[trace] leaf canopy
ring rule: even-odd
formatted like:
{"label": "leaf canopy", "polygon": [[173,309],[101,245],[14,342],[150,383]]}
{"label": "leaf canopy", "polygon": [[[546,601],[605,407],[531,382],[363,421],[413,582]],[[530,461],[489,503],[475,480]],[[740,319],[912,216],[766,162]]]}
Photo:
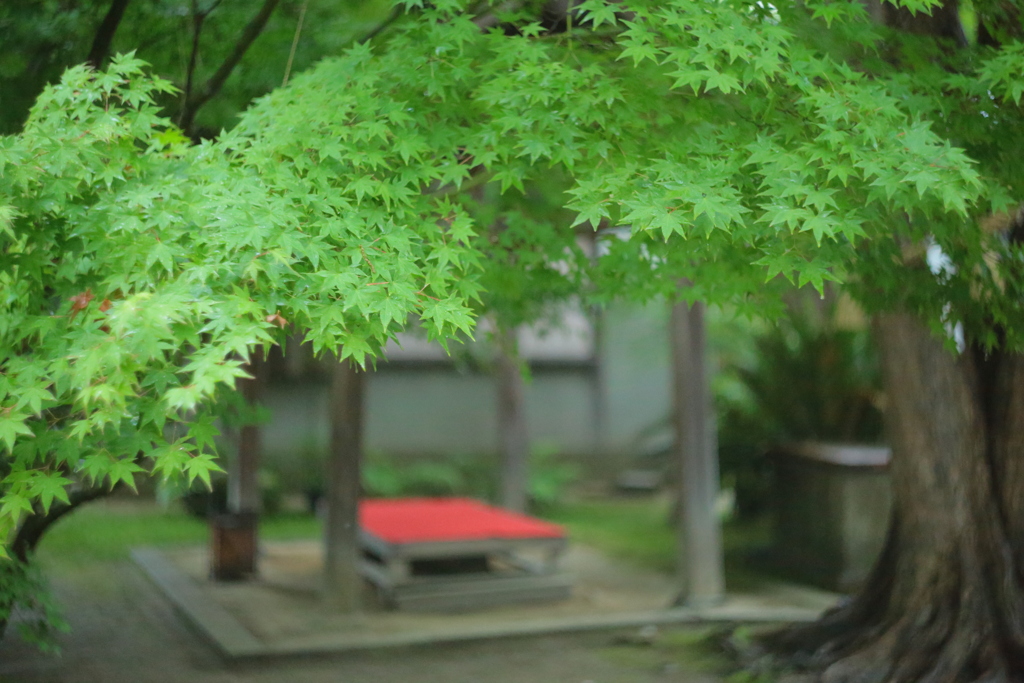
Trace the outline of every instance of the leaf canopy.
{"label": "leaf canopy", "polygon": [[[1024,50],[1016,39],[962,51],[874,26],[860,1],[762,4],[737,0],[614,3],[585,0],[560,34],[513,12],[486,31],[463,3],[448,0],[426,7],[411,1],[390,32],[322,62],[246,110],[238,125],[215,140],[192,146],[160,115],[153,99],[171,86],[144,75],[138,59],[120,56],[105,73],[75,67],[40,97],[22,133],[0,139],[0,368],[0,445],[7,453],[0,510],[0,535],[25,512],[59,499],[72,472],[95,481],[129,481],[145,455],[150,471],[209,478],[213,399],[241,375],[250,348],[273,343],[293,324],[317,347],[365,361],[414,316],[440,341],[469,332],[481,310],[495,310],[513,323],[536,316],[548,301],[583,295],[595,298],[673,296],[765,306],[783,279],[820,288],[827,279],[847,281],[868,307],[911,307],[938,327],[962,322],[974,338],[1020,340],[1020,248],[981,220],[1012,208],[1024,189],[1017,157]],[[929,245],[939,245],[953,266],[932,273],[923,257]],[[924,12],[934,3],[903,3]]]}

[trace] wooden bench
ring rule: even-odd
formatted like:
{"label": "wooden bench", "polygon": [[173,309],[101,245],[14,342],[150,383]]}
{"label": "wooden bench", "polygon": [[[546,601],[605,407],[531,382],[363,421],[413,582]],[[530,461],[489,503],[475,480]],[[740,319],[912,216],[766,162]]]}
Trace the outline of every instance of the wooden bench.
{"label": "wooden bench", "polygon": [[557,600],[569,597],[572,577],[557,570],[557,561],[567,544],[564,531],[557,525],[465,498],[404,498],[400,499],[368,499],[360,502],[360,535],[364,556],[360,571],[378,590],[387,606],[407,610],[434,611],[468,610],[516,602]]}

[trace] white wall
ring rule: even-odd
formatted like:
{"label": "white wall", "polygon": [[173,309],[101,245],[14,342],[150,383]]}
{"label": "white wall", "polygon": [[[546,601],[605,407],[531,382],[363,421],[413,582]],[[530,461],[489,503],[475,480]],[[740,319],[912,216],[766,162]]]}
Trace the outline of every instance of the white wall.
{"label": "white wall", "polygon": [[[618,306],[607,311],[596,334],[584,344],[565,345],[570,354],[560,362],[536,347],[536,339],[524,340],[540,363],[534,365],[526,393],[530,442],[555,447],[564,454],[621,464],[635,451],[638,433],[667,416],[669,400],[667,309],[663,304],[642,308]],[[383,363],[367,378],[365,450],[399,456],[470,454],[492,455],[496,452],[496,396],[492,377],[482,372],[461,372],[453,365],[424,358],[420,364],[410,357],[390,367]],[[301,450],[324,450],[328,437],[327,410],[328,386],[322,378],[318,381],[307,380],[271,383],[265,402],[274,417],[264,429],[264,451],[268,462],[293,460]],[[597,353],[600,363],[582,359]]]}

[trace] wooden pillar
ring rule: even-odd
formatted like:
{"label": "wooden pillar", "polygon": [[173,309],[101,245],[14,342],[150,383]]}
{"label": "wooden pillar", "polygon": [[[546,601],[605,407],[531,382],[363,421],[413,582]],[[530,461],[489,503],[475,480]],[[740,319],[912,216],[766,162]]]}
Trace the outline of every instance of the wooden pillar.
{"label": "wooden pillar", "polygon": [[498,448],[500,456],[500,503],[504,508],[524,513],[527,506],[529,443],[525,410],[525,388],[518,357],[515,329],[506,329],[499,326],[495,335],[496,340]]}
{"label": "wooden pillar", "polygon": [[336,364],[333,372],[330,401],[331,431],[327,466],[327,512],[324,529],[325,537],[325,600],[334,610],[344,613],[353,613],[359,609],[362,580],[359,574],[361,555],[358,521],[358,504],[361,493],[361,476],[364,375],[349,359]]}
{"label": "wooden pillar", "polygon": [[608,415],[609,411],[607,396],[608,389],[606,351],[605,346],[605,315],[603,310],[595,307],[591,312],[590,319],[592,323],[593,336],[592,340],[593,346],[591,362],[591,394],[593,454],[601,463],[602,470],[609,467],[608,428]]}
{"label": "wooden pillar", "polygon": [[[261,504],[258,477],[261,455],[261,430],[258,424],[246,424],[239,428],[236,456],[231,463],[228,481],[227,507],[230,513],[259,513]],[[265,362],[262,349],[255,349],[247,368],[252,379],[236,379],[236,388],[248,406],[253,407],[259,404],[265,381]]]}
{"label": "wooden pillar", "polygon": [[301,333],[295,333],[288,336],[283,356],[285,375],[291,380],[302,380],[306,374],[310,359],[310,345],[304,342],[304,335]]}
{"label": "wooden pillar", "polygon": [[698,303],[690,306],[683,302],[671,306],[671,339],[673,374],[673,419],[675,427],[675,453],[678,470],[677,570],[680,587],[679,603],[700,605],[716,602],[724,596],[723,556],[720,525],[715,510],[715,501],[719,485],[718,459],[714,415],[705,355],[704,304]]}
{"label": "wooden pillar", "polygon": [[[242,424],[237,433],[236,453],[229,465],[227,491],[227,514],[215,513],[210,516],[211,546],[211,576],[216,580],[235,580],[247,578],[257,572],[258,546],[258,523],[261,501],[258,475],[261,457],[261,430],[258,424]],[[266,366],[261,349],[255,349],[246,368],[251,378],[236,380],[236,388],[249,408],[255,408],[259,403],[265,382]]]}

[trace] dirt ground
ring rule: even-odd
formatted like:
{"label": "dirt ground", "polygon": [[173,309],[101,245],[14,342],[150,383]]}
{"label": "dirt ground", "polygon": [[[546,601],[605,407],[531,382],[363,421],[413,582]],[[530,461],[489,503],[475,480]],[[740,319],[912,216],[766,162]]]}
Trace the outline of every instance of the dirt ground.
{"label": "dirt ground", "polygon": [[453,645],[383,650],[325,657],[278,659],[237,663],[223,661],[175,612],[170,604],[133,563],[125,562],[85,568],[80,574],[55,578],[54,587],[72,631],[60,637],[61,655],[41,654],[12,634],[0,646],[0,683],[271,683],[714,683],[721,679],[690,664],[673,648],[621,644],[624,634],[596,633],[510,639]]}

